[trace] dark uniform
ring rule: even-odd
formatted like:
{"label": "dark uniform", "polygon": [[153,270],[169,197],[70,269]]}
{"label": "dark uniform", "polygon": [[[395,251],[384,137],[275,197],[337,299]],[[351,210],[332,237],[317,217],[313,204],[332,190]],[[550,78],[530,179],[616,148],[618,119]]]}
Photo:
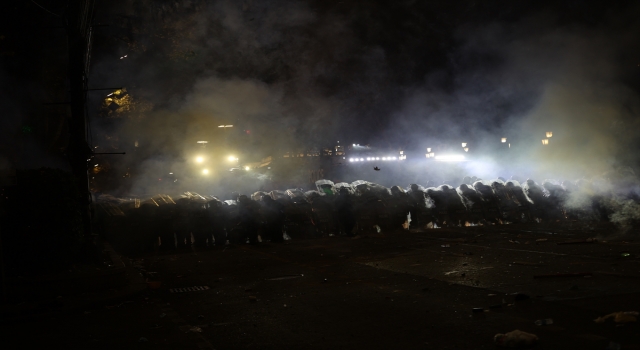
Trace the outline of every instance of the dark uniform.
{"label": "dark uniform", "polygon": [[426,224],[423,219],[425,218],[426,210],[426,199],[424,191],[416,184],[411,184],[410,186],[409,197],[411,201],[410,210],[411,220],[410,224],[411,228],[418,228]]}
{"label": "dark uniform", "polygon": [[241,229],[241,239],[243,240],[248,239],[250,243],[254,244],[257,243],[257,239],[259,226],[259,211],[260,207],[258,203],[249,199],[247,196],[241,195],[238,200],[239,204],[239,217]]}
{"label": "dark uniform", "polygon": [[280,203],[274,200],[269,196],[264,196],[263,199],[264,204],[262,208],[263,229],[263,233],[266,239],[272,242],[283,242],[283,230],[285,219],[284,206]]}
{"label": "dark uniform", "polygon": [[352,200],[346,188],[341,188],[340,193],[336,200],[335,205],[336,203],[337,214],[341,229],[344,233],[346,235],[350,237],[354,236],[353,230],[356,224],[356,219]]}
{"label": "dark uniform", "polygon": [[465,205],[467,212],[467,220],[472,223],[475,224],[479,223],[485,220],[486,211],[482,197],[478,194],[476,190],[465,183],[461,184],[457,190],[463,200],[463,204]]}
{"label": "dark uniform", "polygon": [[388,207],[390,217],[391,229],[399,229],[407,221],[407,217],[411,209],[412,202],[408,195],[401,187],[397,186],[393,186],[391,189],[392,196],[388,201],[389,204]]}
{"label": "dark uniform", "polygon": [[209,224],[214,241],[215,246],[222,246],[226,244],[227,237],[226,236],[227,216],[223,206],[222,202],[215,200],[209,202],[208,209],[208,214]]}

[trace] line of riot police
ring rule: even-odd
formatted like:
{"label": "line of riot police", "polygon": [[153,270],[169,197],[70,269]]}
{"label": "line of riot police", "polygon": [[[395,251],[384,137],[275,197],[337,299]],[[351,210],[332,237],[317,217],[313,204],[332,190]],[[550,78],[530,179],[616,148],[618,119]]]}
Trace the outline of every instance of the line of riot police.
{"label": "line of riot police", "polygon": [[[187,192],[175,201],[169,195],[157,195],[142,202],[137,200],[121,202],[118,206],[129,228],[127,242],[140,250],[149,250],[155,247],[168,250],[192,246],[201,247],[262,241],[281,242],[287,237],[344,235],[352,236],[358,233],[371,233],[413,228],[448,227],[531,222],[551,222],[561,220],[608,220],[615,209],[614,204],[624,200],[639,203],[635,179],[616,192],[611,180],[564,182],[546,180],[541,185],[530,179],[521,184],[515,180],[497,179],[489,182],[467,177],[456,187],[445,185],[425,188],[417,184],[411,184],[406,190],[399,186],[389,188],[359,179],[351,183],[334,183],[328,180],[316,181],[316,190],[291,189],[284,191],[257,192],[249,197],[235,194],[231,200],[220,200],[216,197]],[[115,200],[102,200],[106,212],[118,212],[113,208]]]}

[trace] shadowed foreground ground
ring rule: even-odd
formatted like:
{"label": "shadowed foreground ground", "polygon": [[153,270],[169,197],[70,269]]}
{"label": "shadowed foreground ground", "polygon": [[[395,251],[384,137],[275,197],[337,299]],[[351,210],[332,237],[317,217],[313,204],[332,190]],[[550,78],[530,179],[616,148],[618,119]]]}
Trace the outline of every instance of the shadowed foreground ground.
{"label": "shadowed foreground ground", "polygon": [[[159,289],[149,289],[118,299],[99,300],[81,309],[53,308],[45,313],[3,317],[3,338],[20,348],[50,347],[57,344],[70,348],[113,349],[391,349],[491,349],[494,334],[518,329],[537,334],[541,340],[536,349],[606,349],[610,341],[620,343],[623,349],[640,349],[640,330],[637,323],[618,326],[610,320],[603,324],[593,323],[594,318],[616,311],[640,311],[640,248],[633,232],[611,240],[610,229],[589,232],[533,225],[527,226],[505,225],[501,226],[427,230],[423,232],[398,232],[352,238],[333,237],[292,240],[284,244],[247,245],[135,257],[131,263],[163,283]],[[587,277],[533,277],[557,273],[592,273]],[[208,285],[208,290],[173,293],[169,289]],[[600,237],[599,243],[557,244],[566,241],[594,237]],[[536,327],[534,320],[552,317],[553,325]],[[511,294],[518,292],[528,295],[530,299],[516,301]],[[485,308],[485,312],[472,312],[473,308]]]}

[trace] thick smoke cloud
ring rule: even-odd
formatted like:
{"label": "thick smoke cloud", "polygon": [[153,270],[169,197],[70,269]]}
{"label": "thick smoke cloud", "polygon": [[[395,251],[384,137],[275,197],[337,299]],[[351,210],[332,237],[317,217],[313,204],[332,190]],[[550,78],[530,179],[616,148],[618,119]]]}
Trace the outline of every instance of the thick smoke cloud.
{"label": "thick smoke cloud", "polygon": [[[337,139],[411,150],[415,158],[423,156],[426,147],[469,142],[474,160],[460,166],[464,172],[486,178],[518,174],[536,179],[590,177],[621,165],[634,165],[637,160],[626,151],[635,139],[633,116],[638,112],[637,86],[629,86],[629,74],[636,74],[637,28],[630,19],[637,9],[623,5],[599,16],[597,25],[579,18],[564,18],[534,7],[495,6],[466,4],[467,10],[404,2],[392,5],[275,1],[195,1],[176,2],[122,1],[101,14],[114,25],[103,34],[102,53],[94,66],[92,79],[110,86],[126,85],[131,95],[154,106],[142,120],[109,120],[97,123],[98,133],[116,134],[130,146],[138,139],[141,145],[133,159],[120,162],[120,169],[142,164],[141,170],[150,174],[188,168],[192,142],[208,129],[211,138],[226,138],[215,128],[221,124],[237,124],[239,131],[251,130],[251,136],[236,136],[250,148],[243,157],[256,159],[288,150],[330,145]],[[457,169],[440,175],[416,165],[409,168],[416,182],[431,176],[445,179]],[[540,144],[546,130],[554,133],[547,148]],[[499,137],[507,137],[512,147],[506,150]]]}
{"label": "thick smoke cloud", "polygon": [[[574,178],[597,176],[621,166],[637,167],[639,158],[632,150],[637,139],[637,117],[640,107],[637,86],[629,85],[630,77],[638,75],[637,59],[639,26],[621,13],[615,12],[598,25],[561,22],[560,17],[550,14],[535,14],[513,23],[493,23],[460,28],[457,34],[462,46],[450,54],[454,77],[450,89],[443,89],[443,71],[427,75],[424,86],[408,94],[404,107],[396,114],[395,125],[400,125],[399,134],[409,135],[421,149],[447,140],[471,142],[472,156],[479,162],[471,162],[467,165],[480,176],[509,176],[517,173],[542,180],[547,177]],[[507,152],[497,153],[501,137],[506,137],[511,147]],[[541,140],[546,138],[546,131],[554,132],[547,146],[543,147]],[[635,14],[637,8],[625,9]]]}

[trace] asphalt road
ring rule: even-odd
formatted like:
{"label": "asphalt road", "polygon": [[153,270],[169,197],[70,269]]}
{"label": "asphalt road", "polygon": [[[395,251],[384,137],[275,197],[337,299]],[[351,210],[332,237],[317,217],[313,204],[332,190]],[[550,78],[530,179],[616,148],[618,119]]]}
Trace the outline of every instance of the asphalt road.
{"label": "asphalt road", "polygon": [[[41,348],[59,344],[72,349],[362,349],[494,349],[493,335],[518,329],[538,335],[540,340],[535,349],[606,349],[611,342],[620,343],[622,349],[640,349],[640,329],[637,322],[619,325],[610,320],[602,324],[593,323],[594,318],[618,311],[640,311],[640,246],[637,241],[638,231],[619,234],[612,228],[575,229],[568,225],[505,225],[496,226],[385,233],[353,238],[335,237],[297,239],[281,244],[266,243],[184,251],[173,254],[156,253],[134,258],[134,264],[162,283],[160,288],[85,310],[51,313],[3,323],[3,338],[12,340],[13,348]],[[557,244],[568,241],[595,237],[599,240],[594,243]],[[534,320],[552,318],[553,325],[535,326]],[[180,291],[175,288],[205,287],[206,290]],[[514,292],[530,296],[525,300],[515,300]]]}

